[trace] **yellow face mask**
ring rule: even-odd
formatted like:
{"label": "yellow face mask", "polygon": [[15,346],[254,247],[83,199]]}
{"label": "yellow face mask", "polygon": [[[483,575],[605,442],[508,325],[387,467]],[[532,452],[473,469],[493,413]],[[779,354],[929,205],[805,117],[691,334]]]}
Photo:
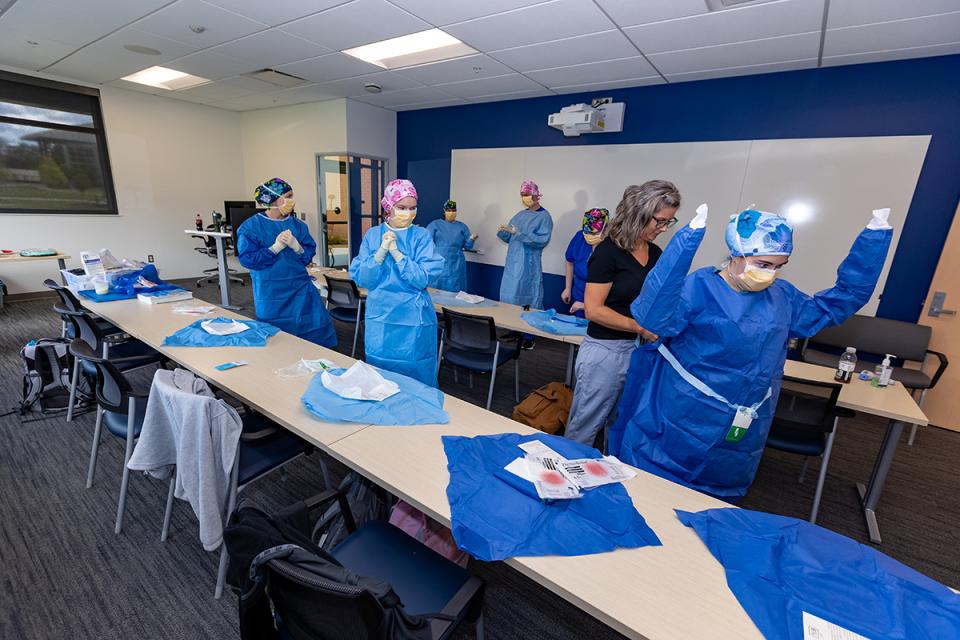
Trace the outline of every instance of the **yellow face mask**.
{"label": "yellow face mask", "polygon": [[445,210],[444,213],[444,217],[447,222],[452,222],[456,220],[457,216],[457,211]]}
{"label": "yellow face mask", "polygon": [[745,264],[743,273],[732,277],[742,290],[752,292],[757,292],[762,291],[772,285],[776,278],[778,272],[773,269],[765,269],[753,266],[748,263]]}
{"label": "yellow face mask", "polygon": [[278,207],[279,211],[285,216],[289,215],[293,212],[295,205],[295,200],[291,198],[290,199],[284,198],[283,200],[283,204]]}
{"label": "yellow face mask", "polygon": [[602,239],[602,234],[589,234],[582,231],[584,239],[589,246],[593,247],[600,243]]}
{"label": "yellow face mask", "polygon": [[416,208],[413,209],[407,210],[395,209],[393,214],[388,222],[388,225],[396,229],[404,229],[410,227],[416,216]]}
{"label": "yellow face mask", "polygon": [[521,201],[525,207],[529,208],[537,201],[534,197],[530,195],[521,195]]}

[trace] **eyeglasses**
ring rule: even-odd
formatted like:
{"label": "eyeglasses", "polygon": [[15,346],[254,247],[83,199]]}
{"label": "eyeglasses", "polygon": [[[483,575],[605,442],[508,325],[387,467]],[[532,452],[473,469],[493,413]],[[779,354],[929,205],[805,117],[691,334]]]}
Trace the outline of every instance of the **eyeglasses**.
{"label": "eyeglasses", "polygon": [[673,217],[669,219],[662,219],[655,217],[650,220],[654,222],[657,229],[668,229],[674,226],[678,221],[677,217]]}

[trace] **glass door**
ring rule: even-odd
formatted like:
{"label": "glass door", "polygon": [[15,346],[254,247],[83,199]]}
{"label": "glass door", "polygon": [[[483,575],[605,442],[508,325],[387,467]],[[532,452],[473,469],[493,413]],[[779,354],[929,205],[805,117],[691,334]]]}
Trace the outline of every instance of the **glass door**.
{"label": "glass door", "polygon": [[323,266],[342,268],[348,266],[350,260],[358,254],[363,235],[366,231],[380,222],[379,199],[385,185],[386,162],[381,159],[345,154],[317,155],[318,193],[320,216],[320,237],[318,241],[318,261]]}
{"label": "glass door", "polygon": [[356,214],[350,216],[350,254],[351,258],[357,255],[364,234],[372,227],[380,224],[380,211],[379,200],[385,186],[384,182],[385,162],[379,159],[359,156],[351,156],[349,164],[349,186],[351,209]]}

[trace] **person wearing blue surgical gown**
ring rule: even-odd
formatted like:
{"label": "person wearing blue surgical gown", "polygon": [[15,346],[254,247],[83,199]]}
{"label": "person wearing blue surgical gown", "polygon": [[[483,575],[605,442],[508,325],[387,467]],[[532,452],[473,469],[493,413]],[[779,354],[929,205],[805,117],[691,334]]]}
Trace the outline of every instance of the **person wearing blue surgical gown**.
{"label": "person wearing blue surgical gown", "polygon": [[723,269],[706,267],[687,274],[704,235],[707,211],[703,204],[693,222],[675,234],[630,309],[636,322],[661,338],[658,342],[637,347],[633,355],[616,423],[609,432],[609,451],[627,463],[697,490],[731,501],[745,495],[756,473],[777,402],[789,337],[810,337],[826,327],[842,323],[869,301],[878,279],[893,235],[886,221],[889,209],[877,210],[838,269],[836,285],[810,297],[776,275],[792,251],[792,229],[783,217],[751,210],[732,216],[726,234],[732,257]]}
{"label": "person wearing blue surgical gown", "polygon": [[385,222],[368,230],[365,234],[358,254],[350,264],[349,273],[358,286],[368,288],[365,317],[365,359],[369,364],[413,378],[433,387],[437,386],[437,361],[438,341],[436,312],[427,289],[429,282],[442,272],[444,259],[436,251],[430,233],[424,228],[412,225],[416,212],[416,191],[408,180],[395,180],[388,184],[381,202],[385,213]]}
{"label": "person wearing blue surgical gown", "polygon": [[437,251],[445,259],[442,273],[433,280],[430,285],[435,288],[452,292],[467,291],[466,261],[463,254],[464,250],[472,250],[476,236],[471,234],[467,225],[461,221],[457,220],[457,206],[455,201],[447,200],[444,204],[444,218],[430,222],[426,228],[431,235]]}
{"label": "person wearing blue surgical gown", "polygon": [[500,300],[507,303],[522,306],[528,305],[532,308],[543,309],[543,280],[541,260],[542,252],[552,238],[553,222],[549,212],[540,205],[540,194],[538,186],[531,181],[524,181],[521,187],[521,199],[525,208],[512,217],[508,225],[503,225],[498,229],[497,236],[508,245],[507,253],[500,290]]}
{"label": "person wearing blue surgical gown", "polygon": [[316,244],[310,235],[307,225],[293,214],[294,204],[292,189],[289,184],[278,178],[274,178],[257,187],[254,199],[267,210],[247,219],[237,230],[237,256],[241,265],[250,270],[257,319],[304,339],[329,348],[337,346],[336,332],[320,294],[306,270],[316,252]]}

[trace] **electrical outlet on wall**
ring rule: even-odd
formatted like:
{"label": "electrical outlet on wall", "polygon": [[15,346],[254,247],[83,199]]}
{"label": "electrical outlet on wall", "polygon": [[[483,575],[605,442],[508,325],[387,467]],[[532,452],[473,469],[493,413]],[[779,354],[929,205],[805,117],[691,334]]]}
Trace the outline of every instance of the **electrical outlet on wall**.
{"label": "electrical outlet on wall", "polygon": [[305,221],[306,218],[306,214],[302,212],[300,214],[300,219],[304,221]]}
{"label": "electrical outlet on wall", "polygon": [[149,263],[153,263],[155,262],[153,254],[148,254],[147,259]]}

